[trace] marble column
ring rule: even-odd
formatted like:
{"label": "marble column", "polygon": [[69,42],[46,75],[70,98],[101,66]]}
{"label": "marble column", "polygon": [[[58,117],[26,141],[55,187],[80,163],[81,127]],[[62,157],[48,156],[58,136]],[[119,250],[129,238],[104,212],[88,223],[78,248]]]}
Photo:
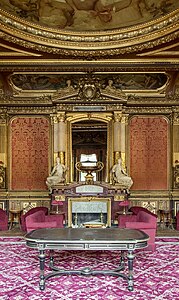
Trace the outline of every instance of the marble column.
{"label": "marble column", "polygon": [[122,160],[123,168],[126,169],[126,129],[128,121],[128,117],[127,115],[123,115],[121,119],[121,156]]}
{"label": "marble column", "polygon": [[56,158],[58,157],[58,143],[59,145],[58,140],[58,119],[56,115],[52,115],[51,117],[52,133],[53,133],[52,136],[52,146],[53,160],[53,164],[54,166],[56,162]]}
{"label": "marble column", "polygon": [[122,114],[121,112],[117,112],[115,113],[114,114],[114,125],[113,142],[114,140],[113,144],[114,158],[114,162],[115,164],[120,157],[121,155],[121,122]]}
{"label": "marble column", "polygon": [[60,159],[61,163],[64,164],[65,164],[65,156],[67,141],[67,132],[65,118],[65,113],[59,113],[58,116],[58,152]]}

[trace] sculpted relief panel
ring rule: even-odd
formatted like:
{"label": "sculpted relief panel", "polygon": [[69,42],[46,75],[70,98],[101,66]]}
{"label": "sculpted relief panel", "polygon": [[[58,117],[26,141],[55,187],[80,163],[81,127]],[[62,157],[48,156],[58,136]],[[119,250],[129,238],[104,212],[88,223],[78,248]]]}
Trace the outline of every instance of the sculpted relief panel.
{"label": "sculpted relief panel", "polygon": [[88,31],[114,29],[143,23],[157,18],[163,16],[179,7],[178,1],[172,0],[167,1],[159,0],[82,0],[22,0],[1,0],[0,7],[24,19],[47,26],[76,31],[81,31],[82,29]]}

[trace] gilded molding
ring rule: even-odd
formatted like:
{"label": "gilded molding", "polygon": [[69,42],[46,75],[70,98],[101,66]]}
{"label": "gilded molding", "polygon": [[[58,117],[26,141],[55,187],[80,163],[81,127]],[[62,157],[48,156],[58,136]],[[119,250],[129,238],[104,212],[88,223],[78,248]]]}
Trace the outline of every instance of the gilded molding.
{"label": "gilded molding", "polygon": [[91,32],[76,32],[46,28],[42,26],[34,24],[0,10],[1,32],[0,36],[6,40],[22,46],[26,48],[30,48],[39,51],[57,54],[64,56],[70,56],[76,57],[80,56],[89,57],[97,56],[95,57],[113,56],[119,54],[130,53],[156,47],[175,39],[179,36],[178,30],[179,10],[177,10],[165,16],[138,26],[132,26],[126,29],[109,30],[108,33],[99,31]]}
{"label": "gilded molding", "polygon": [[58,112],[57,115],[58,124],[59,122],[63,122],[63,124],[66,120],[66,113],[64,112]]}
{"label": "gilded molding", "polygon": [[172,105],[178,105],[179,97],[179,95],[172,95],[164,97],[145,97],[138,96],[134,94],[135,95],[130,95],[129,94],[127,103],[131,105],[135,105],[136,104],[145,106],[146,105],[168,105],[174,106]]}
{"label": "gilded molding", "polygon": [[118,42],[115,46],[111,46],[107,47],[112,49],[105,49],[99,50],[101,49],[91,50],[83,50],[82,46],[80,50],[73,49],[69,49],[72,48],[68,45],[65,47],[68,49],[63,48],[60,44],[58,49],[55,45],[51,46],[46,46],[40,45],[30,42],[25,41],[18,38],[13,37],[10,35],[6,34],[3,36],[4,40],[17,44],[21,46],[29,49],[33,49],[37,51],[50,53],[51,54],[59,54],[62,58],[63,56],[68,57],[68,56],[77,58],[78,57],[86,57],[90,58],[97,57],[110,57],[115,56],[120,54],[123,55],[129,53],[129,54],[135,52],[140,52],[146,49],[150,49],[172,41],[173,40],[178,38],[179,37],[179,33],[178,31],[158,39],[157,40],[145,42],[141,40],[141,44],[137,45],[128,46],[130,43],[123,44],[123,47],[120,48],[120,43]]}
{"label": "gilded molding", "polygon": [[179,112],[175,112],[173,115],[173,125],[179,125]]}
{"label": "gilded molding", "polygon": [[177,29],[177,23],[179,19],[179,9],[158,19],[151,21],[141,25],[133,26],[126,31],[125,29],[108,30],[108,35],[104,30],[101,34],[101,31],[81,31],[79,35],[77,31],[70,31],[54,29],[48,29],[43,26],[31,23],[21,18],[19,18],[11,14],[0,9],[0,19],[4,27],[8,29],[9,26],[13,27],[15,32],[15,29],[26,33],[28,39],[28,34],[34,35],[36,40],[36,36],[49,39],[56,40],[61,42],[71,41],[69,42],[81,43],[85,42],[90,43],[96,43],[107,42],[107,44],[112,41],[117,41],[136,38],[139,39],[139,37],[145,35],[160,31],[160,34],[162,29],[167,29],[168,31]]}
{"label": "gilded molding", "polygon": [[58,119],[57,115],[52,115],[50,116],[51,118],[51,124],[53,125],[58,123]]}
{"label": "gilded molding", "polygon": [[136,107],[126,107],[125,112],[131,115],[133,114],[137,114],[139,115],[144,114],[148,115],[146,114],[161,114],[168,115],[172,113],[172,108],[170,107],[143,107],[140,106]]}
{"label": "gilded molding", "polygon": [[0,110],[0,124],[6,124],[7,120],[7,117],[6,112],[5,114],[1,108]]}
{"label": "gilded molding", "polygon": [[87,60],[85,57],[84,60],[71,58],[69,59],[57,59],[34,59],[30,60],[22,59],[18,59],[0,60],[1,71],[22,72],[50,72],[59,72],[59,68],[61,72],[71,72],[76,73],[83,72],[91,73],[96,72],[100,73],[113,72],[144,72],[144,66],[146,71],[147,72],[159,72],[178,71],[179,63],[179,58],[172,59],[170,58],[160,59],[162,58],[142,58],[124,59],[126,58],[112,59],[113,58],[106,59],[106,58],[98,60]]}
{"label": "gilded molding", "polygon": [[116,112],[118,113],[114,112],[114,121],[119,123],[120,121],[121,123],[122,116],[122,112]]}
{"label": "gilded molding", "polygon": [[128,124],[129,116],[130,115],[126,114],[122,116],[121,123],[127,125]]}
{"label": "gilded molding", "polygon": [[42,114],[43,115],[47,115],[47,116],[51,114],[52,112],[53,114],[53,112],[52,108],[50,108],[42,106],[37,107],[31,106],[11,106],[13,107],[8,107],[7,112],[9,115],[20,114],[27,114],[31,115],[34,114],[38,115]]}

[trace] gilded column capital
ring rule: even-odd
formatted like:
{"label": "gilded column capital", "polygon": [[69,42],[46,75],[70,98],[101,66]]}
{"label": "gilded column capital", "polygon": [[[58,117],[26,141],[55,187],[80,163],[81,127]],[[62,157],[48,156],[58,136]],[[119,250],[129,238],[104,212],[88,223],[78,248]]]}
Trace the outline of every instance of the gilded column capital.
{"label": "gilded column capital", "polygon": [[124,114],[126,115],[123,115],[121,119],[121,123],[127,125],[129,120],[129,114]]}
{"label": "gilded column capital", "polygon": [[122,112],[116,112],[118,113],[114,112],[114,122],[121,122],[122,118]]}
{"label": "gilded column capital", "polygon": [[58,119],[57,115],[50,115],[51,121],[52,126],[53,125],[58,123]]}
{"label": "gilded column capital", "polygon": [[173,125],[179,125],[179,112],[175,112],[173,115]]}
{"label": "gilded column capital", "polygon": [[6,114],[2,113],[0,113],[0,124],[6,124],[9,118],[10,117]]}
{"label": "gilded column capital", "polygon": [[66,116],[65,112],[59,112],[61,113],[57,113],[57,119],[59,123],[62,122],[64,123],[66,120]]}

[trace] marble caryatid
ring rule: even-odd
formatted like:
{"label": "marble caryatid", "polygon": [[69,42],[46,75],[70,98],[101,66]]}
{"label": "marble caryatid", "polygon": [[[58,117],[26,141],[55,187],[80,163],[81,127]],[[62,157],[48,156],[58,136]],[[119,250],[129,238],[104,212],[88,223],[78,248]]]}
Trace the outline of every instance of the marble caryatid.
{"label": "marble caryatid", "polygon": [[114,185],[116,183],[117,183],[124,187],[128,190],[130,189],[133,183],[133,181],[131,177],[126,173],[122,166],[122,161],[120,157],[117,162],[112,168],[112,177]]}
{"label": "marble caryatid", "polygon": [[58,156],[56,160],[56,164],[53,168],[52,171],[48,177],[47,176],[46,185],[48,186],[50,193],[52,190],[52,186],[59,185],[57,184],[64,183],[65,181],[65,175],[66,169],[65,165],[61,164],[60,159]]}

